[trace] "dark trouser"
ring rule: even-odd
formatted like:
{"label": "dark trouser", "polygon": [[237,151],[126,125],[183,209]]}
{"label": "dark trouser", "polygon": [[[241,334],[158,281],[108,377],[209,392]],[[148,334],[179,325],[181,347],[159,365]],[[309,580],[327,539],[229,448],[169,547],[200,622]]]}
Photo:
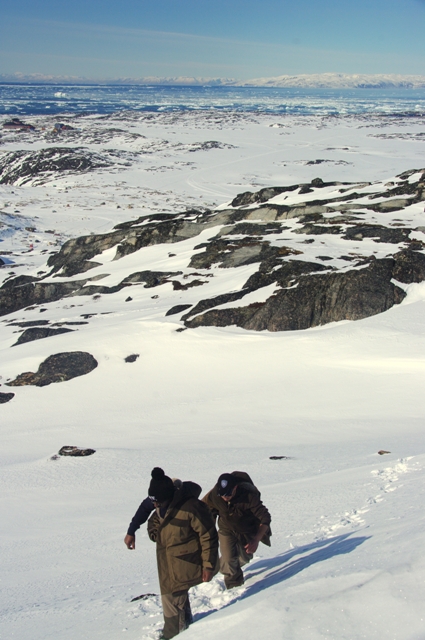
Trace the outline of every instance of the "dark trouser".
{"label": "dark trouser", "polygon": [[248,554],[245,550],[243,544],[235,535],[230,532],[225,534],[219,531],[219,536],[220,552],[221,556],[220,561],[220,571],[224,576],[225,588],[230,589],[244,584],[244,578],[242,570],[242,566],[246,564],[253,558],[253,554]]}
{"label": "dark trouser", "polygon": [[164,619],[164,627],[162,633],[162,638],[169,640],[183,631],[193,622],[189,599],[188,590],[183,590],[169,594],[161,594]]}

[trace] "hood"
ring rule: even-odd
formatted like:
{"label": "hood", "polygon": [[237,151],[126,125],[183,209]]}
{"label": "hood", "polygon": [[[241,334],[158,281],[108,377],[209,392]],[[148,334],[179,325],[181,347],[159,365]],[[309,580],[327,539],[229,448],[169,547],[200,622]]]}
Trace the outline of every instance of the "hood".
{"label": "hood", "polygon": [[177,487],[172,501],[169,507],[174,507],[192,498],[199,498],[202,490],[201,486],[196,483],[189,481],[182,482],[181,487]]}

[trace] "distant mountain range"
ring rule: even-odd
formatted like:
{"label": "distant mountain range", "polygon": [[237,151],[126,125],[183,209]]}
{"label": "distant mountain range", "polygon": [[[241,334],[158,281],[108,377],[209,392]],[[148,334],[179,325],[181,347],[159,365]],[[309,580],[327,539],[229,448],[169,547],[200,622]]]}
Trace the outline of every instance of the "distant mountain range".
{"label": "distant mountain range", "polygon": [[0,82],[12,83],[91,84],[112,84],[119,85],[130,84],[147,85],[214,86],[259,87],[333,88],[338,89],[375,88],[405,88],[412,89],[425,88],[425,76],[415,75],[385,74],[352,74],[332,73],[289,75],[284,75],[268,78],[257,78],[244,81],[228,78],[212,78],[180,76],[176,77],[158,77],[154,76],[139,78],[92,79],[73,76],[59,76],[40,74],[29,74],[15,73],[13,74],[0,74]]}
{"label": "distant mountain range", "polygon": [[162,77],[152,76],[135,78],[129,77],[103,79],[64,75],[59,76],[44,74],[29,74],[15,73],[13,74],[0,74],[0,82],[7,83],[38,83],[55,84],[120,85],[155,85],[186,86],[218,86],[222,85],[227,86],[238,86],[239,81],[235,79],[225,78],[212,78],[179,76],[173,77]]}
{"label": "distant mountain range", "polygon": [[242,82],[234,83],[238,86],[290,87],[311,88],[381,88],[425,88],[425,76],[413,75],[381,74],[353,74],[331,73],[324,73],[322,74],[284,75],[272,78],[258,78]]}

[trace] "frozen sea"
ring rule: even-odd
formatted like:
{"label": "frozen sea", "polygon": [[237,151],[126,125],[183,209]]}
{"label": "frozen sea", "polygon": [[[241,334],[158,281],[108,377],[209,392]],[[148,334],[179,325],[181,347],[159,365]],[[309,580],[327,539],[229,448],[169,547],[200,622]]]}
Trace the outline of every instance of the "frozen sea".
{"label": "frozen sea", "polygon": [[205,110],[234,111],[250,113],[256,112],[287,115],[317,115],[382,114],[398,116],[422,116],[425,112],[425,89],[318,89],[288,88],[188,86],[89,85],[29,84],[0,84],[0,114],[21,116],[69,113],[75,114],[82,113],[107,114],[124,110],[155,112]]}

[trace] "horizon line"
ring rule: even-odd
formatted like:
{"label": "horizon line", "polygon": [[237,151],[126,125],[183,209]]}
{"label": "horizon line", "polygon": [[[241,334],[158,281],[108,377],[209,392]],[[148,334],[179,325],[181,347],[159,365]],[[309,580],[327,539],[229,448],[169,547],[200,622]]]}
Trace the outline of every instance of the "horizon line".
{"label": "horizon line", "polygon": [[[320,88],[345,88],[340,84],[347,84],[347,88],[382,88],[386,86],[396,88],[418,88],[425,87],[425,75],[385,73],[374,74],[330,72],[317,73],[284,74],[277,76],[267,76],[244,80],[222,77],[201,77],[183,75],[173,76],[153,76],[102,78],[93,78],[81,76],[61,75],[38,73],[27,74],[20,72],[0,74],[0,84],[36,84],[89,85],[104,86],[109,85],[146,86],[150,85],[163,86],[213,86],[273,88],[291,88],[313,87]],[[291,85],[291,81],[296,84]]]}

